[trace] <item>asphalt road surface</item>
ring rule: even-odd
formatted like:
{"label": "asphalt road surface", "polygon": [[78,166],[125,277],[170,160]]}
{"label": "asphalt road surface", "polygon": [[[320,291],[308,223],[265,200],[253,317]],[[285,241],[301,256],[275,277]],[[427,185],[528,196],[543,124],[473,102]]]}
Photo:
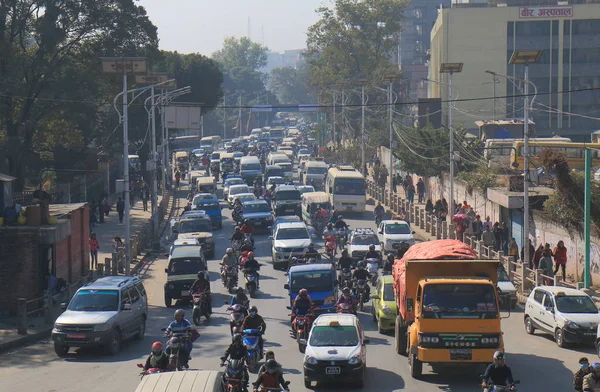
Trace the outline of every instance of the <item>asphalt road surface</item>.
{"label": "asphalt road surface", "polygon": [[[144,279],[146,289],[149,294],[149,316],[145,339],[140,342],[126,342],[118,355],[110,356],[99,350],[71,351],[66,359],[56,358],[51,341],[42,341],[0,356],[0,391],[72,392],[134,391],[140,380],[136,364],[145,360],[154,341],[164,341],[160,329],[171,322],[175,308],[166,309],[163,298],[163,286],[165,279],[166,258],[160,258],[151,265]],[[576,369],[579,357],[586,355],[593,361],[597,359],[594,348],[577,347],[562,349],[557,347],[551,337],[543,335],[528,336],[524,330],[522,313],[514,312],[502,322],[508,356],[507,363],[512,369],[514,377],[522,381],[518,389],[525,391],[572,391],[572,371]],[[434,374],[428,365],[424,365],[424,375],[420,381],[410,378],[407,359],[396,354],[393,348],[393,336],[379,334],[371,317],[369,304],[359,316],[370,343],[367,347],[367,375],[363,391],[436,391],[471,392],[480,391],[478,373],[474,368],[448,370]],[[290,335],[284,272],[272,270],[269,241],[266,234],[257,234],[256,241],[258,260],[264,265],[261,271],[261,290],[252,302],[267,322],[265,349],[273,349],[291,384],[290,391],[304,391],[302,372],[303,355]],[[198,327],[201,336],[194,344],[190,365],[192,369],[218,370],[220,357],[230,341],[228,326],[228,315],[224,301],[228,298],[218,276],[218,260],[209,261],[210,278],[212,282],[214,312],[211,320]],[[225,219],[222,230],[214,232],[217,248],[217,258],[223,255],[233,228],[229,210],[224,209]],[[346,217],[350,227],[375,227],[371,212],[362,216]],[[334,385],[319,385],[315,391],[346,391],[348,386]],[[189,305],[182,304],[188,317],[192,318]],[[188,191],[181,191],[179,196],[183,198]],[[257,378],[251,373],[251,382]]]}

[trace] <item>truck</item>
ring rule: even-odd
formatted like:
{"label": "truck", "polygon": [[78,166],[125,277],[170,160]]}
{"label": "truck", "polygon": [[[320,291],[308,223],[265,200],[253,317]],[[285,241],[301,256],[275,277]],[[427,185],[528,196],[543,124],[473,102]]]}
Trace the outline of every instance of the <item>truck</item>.
{"label": "truck", "polygon": [[395,322],[395,349],[398,354],[408,357],[411,376],[417,379],[422,375],[422,363],[430,363],[434,368],[454,364],[483,366],[491,362],[495,351],[504,351],[497,285],[499,260],[480,260],[472,248],[457,240],[436,240],[413,245],[401,259],[396,259],[393,268],[394,291],[398,312]]}

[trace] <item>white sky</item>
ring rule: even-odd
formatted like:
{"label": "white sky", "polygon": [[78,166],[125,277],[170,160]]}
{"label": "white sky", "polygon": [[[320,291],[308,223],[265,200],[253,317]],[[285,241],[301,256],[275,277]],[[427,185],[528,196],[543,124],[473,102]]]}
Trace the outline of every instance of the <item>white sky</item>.
{"label": "white sky", "polygon": [[306,48],[306,29],[319,19],[314,10],[322,5],[330,5],[330,0],[139,0],[139,4],[145,8],[152,22],[157,26],[161,49],[186,53],[197,52],[208,55],[221,48],[223,39],[228,36],[240,37],[248,35],[248,17],[250,17],[251,39],[256,42],[263,43],[263,28],[264,30],[264,43],[270,50],[280,52],[287,50]]}

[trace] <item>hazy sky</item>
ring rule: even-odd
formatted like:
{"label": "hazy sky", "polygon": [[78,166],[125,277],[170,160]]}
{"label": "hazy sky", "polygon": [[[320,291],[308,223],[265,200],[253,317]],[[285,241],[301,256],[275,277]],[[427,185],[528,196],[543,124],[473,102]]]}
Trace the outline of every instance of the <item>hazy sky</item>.
{"label": "hazy sky", "polygon": [[240,37],[248,35],[248,17],[250,17],[251,39],[262,44],[264,31],[264,44],[274,51],[280,52],[289,49],[301,49],[305,47],[307,28],[318,19],[315,9],[322,5],[330,5],[329,0],[140,0],[139,4],[144,7],[153,23],[157,26],[161,50],[176,50],[182,53],[198,52],[208,56],[220,48],[225,37],[232,36]]}

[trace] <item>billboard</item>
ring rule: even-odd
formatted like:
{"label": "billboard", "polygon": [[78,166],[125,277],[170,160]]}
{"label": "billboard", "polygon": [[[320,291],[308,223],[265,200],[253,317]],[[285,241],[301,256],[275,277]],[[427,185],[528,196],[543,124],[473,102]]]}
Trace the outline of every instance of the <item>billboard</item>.
{"label": "billboard", "polygon": [[170,105],[165,108],[166,127],[170,129],[201,129],[201,106],[177,105]]}

